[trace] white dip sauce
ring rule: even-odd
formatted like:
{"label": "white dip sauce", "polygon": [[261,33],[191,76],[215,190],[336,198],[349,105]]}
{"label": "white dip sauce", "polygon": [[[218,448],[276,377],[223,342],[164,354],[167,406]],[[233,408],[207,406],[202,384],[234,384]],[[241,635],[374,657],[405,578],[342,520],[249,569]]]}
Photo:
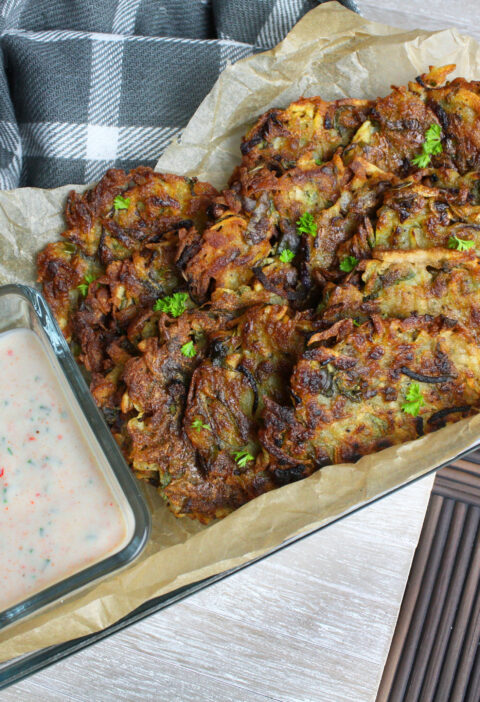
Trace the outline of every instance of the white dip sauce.
{"label": "white dip sauce", "polygon": [[116,552],[125,544],[128,534],[127,522],[120,506],[104,477],[67,405],[53,370],[39,340],[31,330],[16,329],[0,335],[0,611]]}

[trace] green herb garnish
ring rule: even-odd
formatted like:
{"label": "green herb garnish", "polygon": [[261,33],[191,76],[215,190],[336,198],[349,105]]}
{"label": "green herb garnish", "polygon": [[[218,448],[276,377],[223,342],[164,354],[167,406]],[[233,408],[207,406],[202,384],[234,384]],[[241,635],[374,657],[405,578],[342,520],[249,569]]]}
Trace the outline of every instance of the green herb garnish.
{"label": "green herb garnish", "polygon": [[130,205],[130,198],[125,198],[120,195],[119,195],[114,198],[114,209],[117,210],[121,210],[128,209]]}
{"label": "green herb garnish", "polygon": [[441,125],[434,123],[429,127],[425,133],[425,140],[422,146],[422,152],[412,159],[412,163],[420,168],[425,168],[431,163],[431,156],[441,153],[443,149],[441,142]]}
{"label": "green herb garnish", "polygon": [[322,159],[318,158],[316,160],[315,158],[315,163],[317,166],[321,166],[325,163],[324,162]]}
{"label": "green herb garnish", "polygon": [[286,263],[290,263],[293,259],[295,257],[295,253],[286,247],[280,254],[279,259],[281,262]]}
{"label": "green herb garnish", "polygon": [[89,284],[93,282],[97,279],[98,276],[92,273],[86,273],[84,276],[84,280],[85,282],[78,285],[77,288],[85,298],[86,294],[87,295]]}
{"label": "green herb garnish", "polygon": [[204,424],[200,418],[196,418],[191,424],[191,428],[198,432],[199,432],[203,429],[210,431],[211,431],[211,427],[207,424]]}
{"label": "green herb garnish", "polygon": [[154,304],[153,309],[156,311],[161,311],[175,318],[180,316],[186,310],[186,303],[189,298],[188,292],[177,292],[172,295],[158,300]]}
{"label": "green herb garnish", "polygon": [[237,464],[241,468],[245,467],[247,463],[254,460],[254,456],[247,451],[249,450],[243,449],[234,452],[234,457]]}
{"label": "green herb garnish", "polygon": [[464,251],[468,250],[474,246],[475,242],[471,240],[465,240],[461,239],[455,235],[449,237],[448,243],[448,247],[452,249],[456,249],[459,251]]}
{"label": "green herb garnish", "polygon": [[415,418],[419,413],[420,407],[424,406],[425,402],[421,391],[419,383],[411,383],[408,389],[405,397],[406,397],[407,402],[402,405],[401,408],[403,412],[410,414]]}
{"label": "green herb garnish", "polygon": [[172,480],[171,476],[167,473],[160,473],[159,477],[161,486],[164,488],[168,486]]}
{"label": "green herb garnish", "polygon": [[309,212],[305,212],[299,219],[296,223],[297,229],[297,233],[305,233],[310,235],[314,237],[317,235],[317,228],[313,216]]}
{"label": "green herb garnish", "polygon": [[189,358],[196,356],[196,351],[194,343],[191,339],[190,341],[186,342],[181,348],[181,353],[185,356]]}
{"label": "green herb garnish", "polygon": [[353,318],[353,322],[354,326],[359,327],[361,325],[360,322],[354,319]]}
{"label": "green herb garnish", "polygon": [[340,270],[341,270],[345,272],[350,272],[355,268],[359,261],[356,257],[352,256],[346,256],[340,263]]}

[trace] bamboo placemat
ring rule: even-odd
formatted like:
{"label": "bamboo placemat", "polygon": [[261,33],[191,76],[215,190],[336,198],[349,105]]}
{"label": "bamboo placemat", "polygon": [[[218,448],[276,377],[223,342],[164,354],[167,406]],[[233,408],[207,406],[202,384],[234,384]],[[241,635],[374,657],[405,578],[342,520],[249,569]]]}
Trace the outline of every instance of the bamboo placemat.
{"label": "bamboo placemat", "polygon": [[439,471],[436,478],[421,535],[410,573],[389,655],[376,702],[477,702],[480,698],[480,451],[469,455],[468,460],[461,460]]}

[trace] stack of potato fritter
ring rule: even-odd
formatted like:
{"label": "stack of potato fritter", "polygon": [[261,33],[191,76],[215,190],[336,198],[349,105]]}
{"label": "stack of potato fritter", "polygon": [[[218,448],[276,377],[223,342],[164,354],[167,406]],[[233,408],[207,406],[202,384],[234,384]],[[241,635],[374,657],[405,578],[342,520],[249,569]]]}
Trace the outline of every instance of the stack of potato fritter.
{"label": "stack of potato fritter", "polygon": [[327,464],[355,460],[362,455],[417,437],[477,411],[480,406],[480,348],[477,328],[480,318],[480,85],[460,78],[444,84],[452,65],[431,72],[377,100],[303,98],[285,109],[273,109],[260,117],[242,141],[242,162],[221,194],[207,183],[139,168],[127,174],[113,168],[85,195],[69,194],[64,241],[49,244],[38,256],[39,282],[74,353],[89,373],[92,392],[135,474],[155,485],[177,516],[187,515],[205,522],[226,514],[261,493],[304,477]]}

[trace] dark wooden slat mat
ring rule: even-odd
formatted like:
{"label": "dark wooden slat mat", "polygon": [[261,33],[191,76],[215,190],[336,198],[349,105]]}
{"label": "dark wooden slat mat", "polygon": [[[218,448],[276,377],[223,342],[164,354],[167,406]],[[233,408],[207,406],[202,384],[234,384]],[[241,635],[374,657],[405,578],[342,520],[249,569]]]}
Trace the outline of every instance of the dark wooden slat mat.
{"label": "dark wooden slat mat", "polygon": [[438,472],[436,477],[422,532],[412,565],[389,655],[377,697],[377,702],[480,702],[480,451],[469,455],[468,460],[460,460]]}

